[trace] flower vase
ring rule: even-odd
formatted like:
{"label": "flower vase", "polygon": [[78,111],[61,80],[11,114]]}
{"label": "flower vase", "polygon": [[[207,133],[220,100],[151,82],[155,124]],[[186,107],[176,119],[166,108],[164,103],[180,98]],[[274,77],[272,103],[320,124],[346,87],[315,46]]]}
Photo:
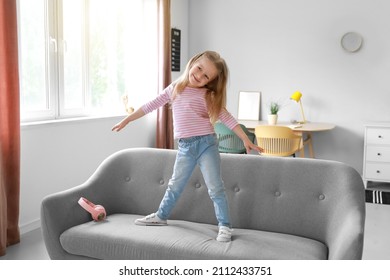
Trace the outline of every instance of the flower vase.
{"label": "flower vase", "polygon": [[277,123],[278,115],[276,114],[269,114],[268,117],[268,121],[269,125],[276,125]]}

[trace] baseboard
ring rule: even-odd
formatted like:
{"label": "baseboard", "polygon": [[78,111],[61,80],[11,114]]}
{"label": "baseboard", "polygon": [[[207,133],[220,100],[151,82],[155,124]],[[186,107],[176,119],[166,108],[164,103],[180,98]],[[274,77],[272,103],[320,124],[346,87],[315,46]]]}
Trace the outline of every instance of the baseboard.
{"label": "baseboard", "polygon": [[34,230],[40,228],[41,225],[40,220],[41,219],[39,219],[32,221],[32,222],[21,225],[19,225],[20,233],[22,235],[29,232]]}

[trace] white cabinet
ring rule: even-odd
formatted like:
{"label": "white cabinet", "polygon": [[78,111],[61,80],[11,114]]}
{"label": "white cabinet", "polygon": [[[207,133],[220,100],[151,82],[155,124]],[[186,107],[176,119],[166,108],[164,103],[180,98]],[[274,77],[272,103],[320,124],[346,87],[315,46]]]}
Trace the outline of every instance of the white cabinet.
{"label": "white cabinet", "polygon": [[364,152],[363,177],[364,183],[367,188],[367,181],[382,182],[390,182],[390,122],[378,122],[376,123],[372,123],[365,125]]}

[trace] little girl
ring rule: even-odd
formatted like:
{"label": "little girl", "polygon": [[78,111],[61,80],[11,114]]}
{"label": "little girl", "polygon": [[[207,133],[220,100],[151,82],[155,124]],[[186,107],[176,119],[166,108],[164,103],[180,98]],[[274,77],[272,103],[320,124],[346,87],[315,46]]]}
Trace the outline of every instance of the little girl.
{"label": "little girl", "polygon": [[112,131],[120,131],[130,122],[135,120],[170,102],[172,106],[174,123],[174,136],[178,141],[178,151],[172,177],[169,181],[167,190],[161,202],[157,212],[135,221],[136,225],[167,225],[167,220],[170,214],[188,181],[197,163],[202,173],[215,209],[215,214],[218,221],[219,231],[216,241],[231,242],[231,227],[228,204],[220,170],[220,156],[218,148],[218,141],[215,134],[213,124],[218,120],[234,131],[243,142],[248,153],[253,149],[261,153],[262,149],[252,143],[231,114],[225,109],[226,103],[226,87],[228,75],[228,69],[225,62],[217,52],[207,51],[193,57],[188,63],[182,76],[176,81],[163,90],[159,96],[125,118],[113,127]]}

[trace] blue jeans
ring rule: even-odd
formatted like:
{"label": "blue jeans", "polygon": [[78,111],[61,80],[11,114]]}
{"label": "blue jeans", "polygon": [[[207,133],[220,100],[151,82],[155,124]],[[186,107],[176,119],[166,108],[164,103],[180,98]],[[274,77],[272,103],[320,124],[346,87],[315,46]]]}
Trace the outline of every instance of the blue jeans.
{"label": "blue jeans", "polygon": [[170,215],[172,210],[185,187],[196,165],[198,164],[206,184],[210,198],[213,202],[216,216],[219,226],[225,226],[230,227],[230,220],[228,203],[226,197],[224,184],[221,177],[221,170],[220,165],[221,161],[218,146],[218,141],[214,133],[209,135],[192,137],[180,139],[178,143],[178,152],[175,163],[172,177],[168,183],[168,187],[158,209],[157,214],[158,218],[166,220]]}

